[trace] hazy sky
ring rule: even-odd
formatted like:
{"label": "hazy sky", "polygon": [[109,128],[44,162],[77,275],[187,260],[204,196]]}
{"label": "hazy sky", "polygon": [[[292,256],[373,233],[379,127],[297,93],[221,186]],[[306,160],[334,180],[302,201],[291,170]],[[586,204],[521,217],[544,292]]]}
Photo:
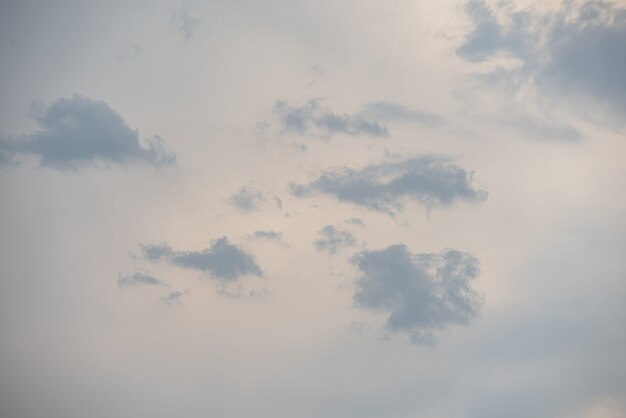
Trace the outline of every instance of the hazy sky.
{"label": "hazy sky", "polygon": [[0,0],[0,415],[4,418],[294,418],[625,418],[626,409],[626,3],[578,1],[344,0],[167,0],[139,1]]}

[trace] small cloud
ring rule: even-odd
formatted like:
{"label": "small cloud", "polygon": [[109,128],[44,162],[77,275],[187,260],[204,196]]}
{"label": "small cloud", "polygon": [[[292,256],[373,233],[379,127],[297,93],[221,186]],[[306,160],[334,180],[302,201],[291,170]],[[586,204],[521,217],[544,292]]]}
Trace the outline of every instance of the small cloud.
{"label": "small cloud", "polygon": [[353,169],[345,167],[334,168],[324,171],[318,179],[303,185],[292,183],[290,187],[293,194],[298,197],[304,197],[317,193],[321,193],[331,195],[340,201],[352,203],[370,210],[381,211],[392,215],[402,210],[406,201],[414,201],[428,208],[449,206],[458,201],[475,202],[485,200],[487,196],[486,192],[477,188],[472,185],[472,174],[449,162],[445,158],[433,156],[420,156],[414,158],[388,163],[370,165],[360,169]]}
{"label": "small cloud", "polygon": [[482,295],[472,287],[472,282],[479,274],[479,262],[469,254],[453,250],[447,250],[437,254],[427,253],[412,254],[405,245],[393,245],[384,249],[375,251],[364,251],[352,257],[350,261],[361,271],[356,281],[356,288],[353,299],[357,307],[388,313],[385,327],[388,331],[405,333],[415,343],[432,342],[434,332],[443,330],[454,324],[466,325],[479,314],[483,301]]}
{"label": "small cloud", "polygon": [[348,231],[338,229],[331,225],[325,225],[318,233],[319,238],[313,242],[318,251],[327,252],[334,255],[339,249],[356,245],[357,241],[353,235]]}
{"label": "small cloud", "polygon": [[133,286],[144,285],[155,286],[166,285],[166,283],[161,280],[154,277],[146,273],[135,273],[131,275],[125,275],[119,274],[117,282],[120,288]]}
{"label": "small cloud", "polygon": [[40,129],[32,134],[23,136],[15,140],[0,140],[0,156],[5,159],[9,156],[24,154],[34,155],[40,158],[39,166],[57,169],[75,169],[100,163],[109,163],[122,165],[134,163],[142,163],[158,166],[175,164],[176,156],[166,149],[164,142],[157,136],[148,140],[145,146],[140,143],[137,131],[130,129],[121,116],[102,101],[95,101],[83,96],[75,94],[70,98],[61,98],[47,108],[33,106],[33,115]]}
{"label": "small cloud", "polygon": [[374,120],[370,120],[359,114],[335,113],[322,105],[318,99],[314,99],[307,101],[303,106],[293,106],[283,101],[278,101],[275,105],[273,111],[278,118],[284,130],[298,133],[304,135],[322,138],[328,138],[336,134],[343,134],[352,136],[365,135],[376,137],[388,137],[389,133],[387,127],[380,124]]}
{"label": "small cloud", "polygon": [[179,304],[182,297],[184,295],[189,292],[186,290],[182,292],[178,291],[171,291],[160,299],[162,303],[169,305]]}
{"label": "small cloud", "polygon": [[143,257],[153,262],[166,261],[178,267],[201,271],[208,274],[213,278],[222,281],[233,281],[246,275],[262,276],[262,272],[254,257],[237,246],[230,243],[225,236],[214,241],[210,247],[201,251],[174,251],[167,244],[151,245],[144,245],[140,246]]}
{"label": "small cloud", "polygon": [[250,213],[261,209],[265,207],[272,206],[278,209],[282,209],[282,200],[272,192],[265,192],[251,186],[244,186],[231,196],[229,199],[230,204],[240,210],[240,211]]}
{"label": "small cloud", "polygon": [[252,234],[251,238],[254,239],[261,239],[273,241],[281,241],[282,239],[283,234],[281,232],[277,232],[270,230],[266,230],[268,231],[257,231]]}
{"label": "small cloud", "polygon": [[348,219],[347,220],[346,218],[345,223],[356,226],[361,227],[365,227],[365,223],[362,219],[353,217]]}

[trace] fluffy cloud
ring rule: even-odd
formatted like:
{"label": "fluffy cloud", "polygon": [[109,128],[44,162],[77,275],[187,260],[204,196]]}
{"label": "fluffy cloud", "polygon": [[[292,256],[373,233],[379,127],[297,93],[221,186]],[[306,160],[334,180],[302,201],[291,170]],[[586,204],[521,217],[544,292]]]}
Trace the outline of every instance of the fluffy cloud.
{"label": "fluffy cloud", "polygon": [[303,197],[318,193],[328,194],[341,201],[355,204],[371,210],[382,211],[392,214],[401,210],[407,200],[412,200],[429,208],[441,206],[448,206],[460,200],[472,202],[483,200],[488,196],[485,191],[475,188],[472,184],[472,174],[453,164],[441,157],[429,156],[420,156],[414,158],[388,163],[367,166],[361,169],[342,167],[327,170],[317,179],[305,185],[291,183],[291,191],[295,196]]}
{"label": "fluffy cloud", "polygon": [[174,163],[176,159],[175,155],[166,149],[162,140],[158,137],[151,138],[145,147],[140,143],[137,131],[130,129],[121,116],[102,101],[95,101],[83,96],[74,94],[71,98],[60,98],[34,118],[41,129],[34,133],[15,140],[5,140],[0,142],[0,155],[29,154],[40,157],[40,166],[58,169],[73,169],[98,163],[126,164],[140,162],[160,166]]}
{"label": "fluffy cloud", "polygon": [[[502,56],[513,58],[518,62],[513,68],[498,68],[489,75],[489,81],[500,81],[515,91],[522,91],[530,86],[547,97],[557,97],[568,100],[571,104],[590,100],[610,115],[617,116],[618,124],[626,121],[626,29],[626,8],[609,2],[593,1],[565,2],[560,10],[549,14],[538,14],[528,10],[513,11],[506,7],[495,11],[505,15],[499,20],[495,12],[482,1],[471,1],[465,8],[475,27],[456,52],[459,56],[471,62],[487,61]],[[585,106],[585,112],[590,113],[589,106]]]}
{"label": "fluffy cloud", "polygon": [[339,249],[346,247],[355,246],[357,242],[354,236],[348,231],[338,229],[331,225],[325,225],[318,233],[319,238],[313,242],[317,250],[327,252],[334,255]]}
{"label": "fluffy cloud", "polygon": [[249,275],[262,276],[262,271],[251,254],[230,243],[225,236],[214,241],[210,247],[201,251],[175,251],[166,244],[150,245],[142,245],[141,249],[143,257],[153,262],[160,261],[166,261],[179,267],[201,271],[209,274],[213,278],[223,281],[233,281],[242,276]]}
{"label": "fluffy cloud", "polygon": [[282,207],[282,200],[272,192],[265,192],[251,186],[244,186],[237,191],[237,192],[230,196],[229,200],[230,204],[243,212],[253,212],[269,205],[281,209]]}
{"label": "fluffy cloud", "polygon": [[479,313],[483,302],[481,294],[471,287],[471,283],[479,274],[479,265],[477,260],[469,254],[453,250],[447,250],[437,254],[413,254],[403,245],[393,245],[379,251],[364,251],[351,258],[351,262],[359,268],[361,275],[357,280],[354,301],[358,307],[389,313],[385,326],[390,331],[407,333],[414,342],[432,341],[433,333],[454,324],[466,324]]}
{"label": "fluffy cloud", "polygon": [[279,119],[284,129],[288,131],[293,131],[301,134],[325,138],[329,137],[336,134],[344,134],[352,136],[367,135],[374,137],[388,137],[389,133],[387,127],[374,120],[369,119],[360,114],[334,113],[329,109],[321,105],[319,100],[313,99],[308,101],[303,105],[299,107],[290,105],[283,101],[277,102],[274,107],[274,113]]}
{"label": "fluffy cloud", "polygon": [[149,285],[153,286],[158,285],[166,285],[163,281],[152,276],[146,273],[135,273],[131,275],[124,275],[120,274],[118,277],[118,285],[120,288],[124,287],[142,285]]}

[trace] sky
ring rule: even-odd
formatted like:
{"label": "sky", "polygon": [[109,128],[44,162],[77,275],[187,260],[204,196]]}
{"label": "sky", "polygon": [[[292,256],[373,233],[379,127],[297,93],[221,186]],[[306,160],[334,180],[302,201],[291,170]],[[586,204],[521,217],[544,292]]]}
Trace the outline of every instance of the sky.
{"label": "sky", "polygon": [[158,417],[307,418],[625,418],[626,411],[626,4],[620,1],[304,0],[156,0],[150,1],[0,0],[0,416],[10,418]]}

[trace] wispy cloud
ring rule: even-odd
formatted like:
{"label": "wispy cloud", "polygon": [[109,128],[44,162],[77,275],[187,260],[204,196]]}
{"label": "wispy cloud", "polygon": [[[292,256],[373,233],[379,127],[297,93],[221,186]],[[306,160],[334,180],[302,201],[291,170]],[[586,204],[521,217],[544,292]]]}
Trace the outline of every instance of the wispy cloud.
{"label": "wispy cloud", "polygon": [[166,304],[167,305],[174,305],[180,303],[180,301],[183,296],[188,293],[188,290],[182,291],[177,291],[173,290],[175,291],[171,291],[160,299],[162,303]]}
{"label": "wispy cloud", "polygon": [[408,123],[414,123],[422,125],[433,126],[440,125],[445,121],[442,117],[438,115],[413,109],[403,105],[396,103],[384,101],[377,101],[366,105],[364,109],[360,114],[361,116],[389,123],[395,122]]}
{"label": "wispy cloud", "polygon": [[178,7],[171,7],[169,13],[169,21],[171,25],[183,38],[187,42],[194,36],[200,21],[200,20],[191,15],[189,8],[182,6]]}
{"label": "wispy cloud", "polygon": [[131,275],[125,275],[119,274],[117,282],[120,288],[132,286],[144,285],[153,286],[166,285],[166,283],[159,279],[147,273],[143,273],[139,272]]}

